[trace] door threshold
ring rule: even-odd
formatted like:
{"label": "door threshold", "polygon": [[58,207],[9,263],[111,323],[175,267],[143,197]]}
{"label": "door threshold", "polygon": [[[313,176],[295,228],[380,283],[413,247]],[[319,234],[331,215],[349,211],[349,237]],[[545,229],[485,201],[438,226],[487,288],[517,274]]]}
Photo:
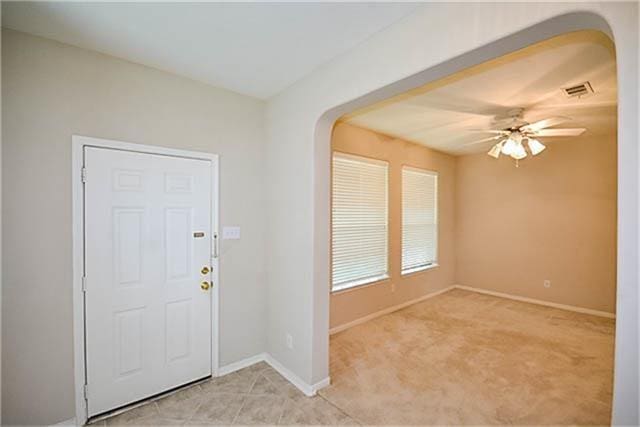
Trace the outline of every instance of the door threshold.
{"label": "door threshold", "polygon": [[123,406],[93,416],[88,419],[86,425],[90,425],[99,422],[142,406],[154,401],[156,401],[193,386],[203,383],[211,379],[211,375],[198,379],[173,388]]}

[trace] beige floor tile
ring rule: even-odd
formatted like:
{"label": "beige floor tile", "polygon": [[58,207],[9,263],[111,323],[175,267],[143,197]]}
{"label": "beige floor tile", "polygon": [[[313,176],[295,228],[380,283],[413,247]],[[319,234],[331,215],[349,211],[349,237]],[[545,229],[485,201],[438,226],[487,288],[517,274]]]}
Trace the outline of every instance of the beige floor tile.
{"label": "beige floor tile", "polygon": [[245,401],[236,418],[234,424],[243,425],[253,425],[276,424],[280,418],[282,413],[285,400],[283,397],[275,396],[259,395],[261,396],[248,396]]}
{"label": "beige floor tile", "polygon": [[260,373],[245,369],[243,370],[234,372],[220,377],[214,378],[200,385],[202,389],[205,393],[248,393],[252,387],[259,374]]}
{"label": "beige floor tile", "polygon": [[196,423],[204,423],[212,425],[227,425],[232,423],[246,399],[244,395],[236,394],[208,394],[201,402],[197,410],[189,422]]}
{"label": "beige floor tile", "polygon": [[194,386],[189,388],[185,389],[161,399],[156,402],[160,416],[170,419],[184,420],[185,421],[190,419],[197,409],[202,399],[203,392],[199,386]]}
{"label": "beige floor tile", "polygon": [[121,414],[111,417],[106,420],[107,425],[119,425],[136,424],[140,420],[147,417],[154,416],[158,416],[159,414],[156,404],[152,402],[129,410]]}
{"label": "beige floor tile", "polygon": [[279,395],[283,393],[282,388],[279,388],[264,376],[260,374],[255,381],[253,386],[250,391],[250,394],[257,395]]}
{"label": "beige floor tile", "polygon": [[358,423],[341,410],[337,408],[321,397],[317,396],[303,401],[295,401],[289,400],[285,403],[283,413],[281,418],[279,424],[284,425],[357,425]]}
{"label": "beige floor tile", "polygon": [[142,418],[137,421],[134,425],[143,426],[180,426],[184,425],[185,420],[177,420],[165,418],[158,415],[153,415],[151,416]]}

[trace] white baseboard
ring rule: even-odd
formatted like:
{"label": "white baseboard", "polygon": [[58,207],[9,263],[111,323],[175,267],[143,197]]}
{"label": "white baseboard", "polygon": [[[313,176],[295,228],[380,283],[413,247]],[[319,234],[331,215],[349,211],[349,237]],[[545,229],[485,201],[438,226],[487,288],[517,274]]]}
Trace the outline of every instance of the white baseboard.
{"label": "white baseboard", "polygon": [[330,378],[328,377],[315,384],[311,385],[307,383],[279,362],[268,353],[266,356],[266,362],[270,365],[284,377],[306,395],[310,397],[316,395],[317,391],[322,388],[328,386],[330,382]]}
{"label": "white baseboard", "polygon": [[326,378],[312,385],[312,389],[314,390],[314,395],[318,391],[330,385],[330,377],[326,377]]}
{"label": "white baseboard", "polygon": [[453,288],[465,290],[484,294],[518,301],[551,307],[570,311],[593,315],[602,317],[615,319],[615,314],[597,310],[551,302],[525,297],[494,291],[478,288],[462,285],[454,285]]}
{"label": "white baseboard", "polygon": [[427,299],[431,298],[453,289],[455,285],[427,294],[415,299],[378,311],[357,319],[330,329],[329,334],[332,335],[373,319],[399,310]]}
{"label": "white baseboard", "polygon": [[268,353],[261,353],[224,366],[218,369],[218,375],[220,376],[225,375],[239,370],[260,362],[263,361],[267,363],[303,393],[308,396],[314,396],[318,390],[327,386],[330,384],[330,378],[328,377],[312,385],[307,383],[287,368],[285,367]]}
{"label": "white baseboard", "polygon": [[267,353],[261,353],[232,363],[231,363],[219,368],[218,371],[218,376],[222,376],[234,372],[252,365],[262,361],[266,361]]}

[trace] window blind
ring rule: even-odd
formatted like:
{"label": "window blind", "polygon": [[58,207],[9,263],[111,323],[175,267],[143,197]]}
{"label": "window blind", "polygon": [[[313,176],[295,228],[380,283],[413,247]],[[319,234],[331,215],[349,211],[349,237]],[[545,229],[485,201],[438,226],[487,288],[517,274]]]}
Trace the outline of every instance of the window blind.
{"label": "window blind", "polygon": [[438,178],[437,173],[403,166],[402,175],[402,274],[410,273],[435,264],[437,260],[437,192]]}
{"label": "window blind", "polygon": [[388,166],[386,162],[338,153],[333,154],[332,189],[332,290],[339,290],[379,280],[388,277]]}

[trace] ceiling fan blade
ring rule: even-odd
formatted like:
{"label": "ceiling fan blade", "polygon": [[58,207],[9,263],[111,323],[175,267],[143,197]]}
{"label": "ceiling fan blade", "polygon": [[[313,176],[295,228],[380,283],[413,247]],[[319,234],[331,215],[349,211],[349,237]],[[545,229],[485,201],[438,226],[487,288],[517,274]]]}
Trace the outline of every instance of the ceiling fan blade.
{"label": "ceiling fan blade", "polygon": [[479,133],[488,133],[504,135],[504,134],[508,134],[511,132],[509,131],[501,130],[497,130],[477,129],[467,129],[468,132]]}
{"label": "ceiling fan blade", "polygon": [[565,136],[579,136],[587,130],[584,128],[566,128],[564,129],[543,129],[532,133],[533,136],[540,137]]}
{"label": "ceiling fan blade", "polygon": [[500,139],[504,136],[501,135],[497,135],[499,136],[494,136],[486,138],[468,143],[465,143],[464,146],[476,145],[478,144],[485,143],[491,141],[495,141]]}
{"label": "ceiling fan blade", "polygon": [[519,128],[523,131],[528,132],[533,132],[569,121],[572,119],[565,117],[558,116],[556,117],[552,117],[534,122]]}

